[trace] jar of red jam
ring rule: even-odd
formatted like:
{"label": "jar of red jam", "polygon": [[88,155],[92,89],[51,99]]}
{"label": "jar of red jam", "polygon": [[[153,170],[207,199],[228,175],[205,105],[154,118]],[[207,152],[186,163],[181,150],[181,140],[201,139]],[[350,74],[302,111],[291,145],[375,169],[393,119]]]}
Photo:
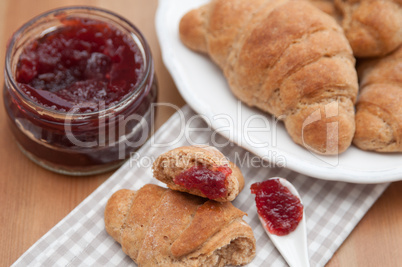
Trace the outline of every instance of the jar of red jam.
{"label": "jar of red jam", "polygon": [[32,19],[15,32],[11,39],[6,53],[5,70],[4,101],[12,132],[22,152],[32,160],[45,168],[62,173],[74,175],[85,175],[103,172],[117,167],[148,139],[152,127],[153,107],[157,94],[157,86],[150,48],[140,31],[128,21],[108,11],[90,7],[69,7],[51,11]]}

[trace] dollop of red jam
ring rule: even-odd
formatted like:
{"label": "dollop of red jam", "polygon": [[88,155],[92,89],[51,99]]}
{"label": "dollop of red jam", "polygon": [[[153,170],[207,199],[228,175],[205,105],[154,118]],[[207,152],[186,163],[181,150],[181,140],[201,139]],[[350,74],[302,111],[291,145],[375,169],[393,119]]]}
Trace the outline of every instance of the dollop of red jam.
{"label": "dollop of red jam", "polygon": [[74,17],[60,19],[63,25],[26,45],[19,58],[16,70],[16,80],[26,95],[39,104],[57,111],[65,112],[75,107],[79,113],[98,111],[100,101],[107,108],[117,103],[130,93],[140,81],[144,73],[143,58],[138,47],[131,37],[110,24],[98,20]]}
{"label": "dollop of red jam", "polygon": [[173,181],[177,184],[182,186],[189,190],[193,189],[197,189],[201,191],[207,198],[211,199],[215,199],[226,196],[227,192],[227,178],[233,171],[227,166],[217,166],[210,169],[204,166],[196,166],[196,165],[184,171],[175,177]]}
{"label": "dollop of red jam", "polygon": [[273,234],[280,236],[286,235],[295,230],[302,219],[303,215],[303,206],[299,198],[291,193],[289,189],[280,183],[279,179],[270,179],[263,182],[255,183],[251,185],[251,192],[256,195],[255,199],[258,213],[265,223],[268,231]]}

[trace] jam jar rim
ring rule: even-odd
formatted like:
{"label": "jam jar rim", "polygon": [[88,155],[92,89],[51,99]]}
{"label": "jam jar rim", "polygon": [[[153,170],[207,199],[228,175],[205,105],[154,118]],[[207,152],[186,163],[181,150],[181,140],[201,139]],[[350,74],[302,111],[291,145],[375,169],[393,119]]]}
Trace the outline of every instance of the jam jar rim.
{"label": "jam jar rim", "polygon": [[[55,117],[68,115],[71,118],[76,120],[85,119],[107,113],[114,110],[126,107],[131,101],[129,100],[135,100],[142,95],[140,92],[146,90],[148,79],[154,79],[154,66],[151,51],[148,43],[139,29],[132,23],[123,17],[111,11],[102,8],[90,6],[79,6],[75,6],[59,7],[42,13],[32,18],[17,29],[12,36],[7,45],[5,60],[5,71],[6,81],[10,83],[14,92],[17,92],[19,97],[26,102],[37,109],[38,108],[55,116]],[[126,24],[128,28],[124,27],[131,35],[137,45],[141,45],[140,50],[144,50],[143,55],[145,67],[145,71],[140,83],[136,86],[134,90],[121,99],[115,104],[101,110],[90,112],[76,112],[72,113],[53,110],[34,101],[21,91],[15,79],[11,68],[11,64],[13,48],[21,34],[35,23],[44,18],[53,14],[56,15],[66,11],[93,11],[106,14],[112,17],[112,21],[118,25],[122,22]],[[95,19],[101,19],[100,16]]]}

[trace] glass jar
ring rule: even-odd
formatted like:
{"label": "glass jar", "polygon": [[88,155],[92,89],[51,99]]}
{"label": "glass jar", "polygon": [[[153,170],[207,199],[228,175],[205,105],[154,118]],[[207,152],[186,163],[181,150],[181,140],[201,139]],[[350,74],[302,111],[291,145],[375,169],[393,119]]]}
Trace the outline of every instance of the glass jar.
{"label": "glass jar", "polygon": [[[116,168],[147,140],[151,132],[153,120],[153,107],[152,103],[156,102],[157,92],[157,85],[152,57],[148,44],[138,29],[129,22],[117,15],[105,10],[91,7],[68,7],[47,12],[29,21],[14,33],[7,49],[5,64],[5,81],[3,93],[5,106],[9,119],[9,124],[19,147],[26,156],[43,167],[56,172],[73,175],[86,175],[104,172]],[[31,91],[47,99],[60,99],[48,91],[33,89],[27,93],[24,86],[16,78],[17,69],[21,68],[20,57],[27,47],[33,42],[61,29],[68,23],[75,20],[95,21],[119,31],[129,42],[133,42],[138,49],[140,57],[138,80],[135,84],[130,84],[129,91],[117,101],[110,103],[97,99],[88,104],[92,109],[95,102],[97,106],[94,110],[83,110],[87,103],[79,103],[68,109],[58,108],[60,104],[48,105],[31,96]],[[91,92],[96,93],[97,88],[93,87]],[[119,69],[119,73],[124,73],[124,69]]]}

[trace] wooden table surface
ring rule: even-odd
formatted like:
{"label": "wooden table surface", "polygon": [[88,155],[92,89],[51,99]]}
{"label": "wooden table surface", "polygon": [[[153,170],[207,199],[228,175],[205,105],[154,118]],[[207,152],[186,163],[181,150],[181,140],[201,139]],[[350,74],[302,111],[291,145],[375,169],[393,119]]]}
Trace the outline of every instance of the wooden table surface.
{"label": "wooden table surface", "polygon": [[[7,126],[3,100],[0,104],[0,203],[1,207],[0,232],[0,266],[9,266],[43,235],[62,219],[111,175],[111,172],[100,175],[85,177],[71,177],[52,173],[36,165],[25,157],[18,149]],[[129,19],[143,32],[151,47],[160,84],[159,97],[159,102],[166,102],[181,106],[185,103],[179,94],[173,81],[162,61],[160,49],[155,30],[154,18],[158,0],[81,0],[77,1],[59,0],[0,0],[0,61],[3,65],[6,43],[14,31],[25,22],[38,14],[53,8],[71,5],[88,5],[102,7],[115,12]],[[369,211],[336,253],[327,266],[402,266],[402,182],[396,182],[391,185]],[[156,123],[158,128],[175,110],[166,108],[158,113]],[[0,82],[5,78],[1,71]]]}

